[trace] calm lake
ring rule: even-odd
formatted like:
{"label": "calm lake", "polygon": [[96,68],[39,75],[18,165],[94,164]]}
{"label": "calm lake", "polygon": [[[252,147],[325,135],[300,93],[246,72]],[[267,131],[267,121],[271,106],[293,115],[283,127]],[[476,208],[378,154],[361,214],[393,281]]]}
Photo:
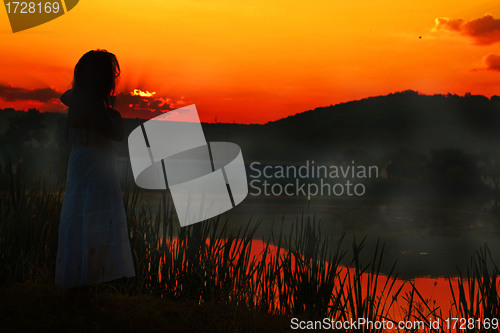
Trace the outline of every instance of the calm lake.
{"label": "calm lake", "polygon": [[[370,198],[370,196],[351,198],[316,196],[308,200],[304,197],[270,196],[255,196],[249,195],[240,205],[222,215],[220,219],[228,221],[229,230],[234,232],[250,223],[260,223],[256,235],[257,239],[268,240],[272,234],[278,235],[281,229],[286,238],[294,225],[303,219],[309,219],[320,227],[322,237],[335,248],[344,233],[343,247],[347,249],[355,238],[358,243],[366,236],[366,245],[361,255],[367,264],[371,261],[375,245],[379,239],[385,246],[383,271],[388,272],[396,259],[398,276],[407,280],[417,277],[441,277],[456,276],[459,269],[464,270],[477,249],[486,242],[495,260],[500,259],[500,217],[494,210],[495,201],[487,198],[465,197],[446,200],[438,200],[430,198],[413,198],[398,196]],[[154,207],[159,203],[161,192],[144,191],[144,200]]]}

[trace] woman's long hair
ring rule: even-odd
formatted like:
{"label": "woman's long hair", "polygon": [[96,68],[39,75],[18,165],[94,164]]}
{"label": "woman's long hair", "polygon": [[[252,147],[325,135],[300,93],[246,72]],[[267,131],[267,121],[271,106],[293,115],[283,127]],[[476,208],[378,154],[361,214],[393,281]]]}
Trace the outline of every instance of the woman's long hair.
{"label": "woman's long hair", "polygon": [[114,104],[115,82],[120,74],[120,68],[115,55],[105,50],[93,50],[84,54],[75,66],[71,100],[71,104],[68,110],[68,127],[92,130],[95,126],[97,122],[101,121],[104,114],[108,108],[112,108]]}

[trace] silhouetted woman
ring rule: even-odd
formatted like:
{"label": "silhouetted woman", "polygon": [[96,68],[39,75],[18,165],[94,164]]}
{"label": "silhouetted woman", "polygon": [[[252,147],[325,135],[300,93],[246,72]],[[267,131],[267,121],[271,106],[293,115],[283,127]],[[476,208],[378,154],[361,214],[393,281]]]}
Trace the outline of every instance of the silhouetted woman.
{"label": "silhouetted woman", "polygon": [[73,88],[62,95],[60,100],[68,106],[68,134],[72,147],[68,167],[66,188],[63,201],[59,230],[59,234],[55,281],[57,285],[68,289],[67,296],[75,296],[80,291],[89,291],[87,286],[99,282],[109,281],[122,277],[135,276],[129,241],[126,218],[118,179],[116,173],[111,140],[122,140],[124,135],[122,120],[119,112],[113,109],[115,86],[115,82],[121,72],[116,57],[107,51],[99,50],[86,53],[78,62],[74,70]]}

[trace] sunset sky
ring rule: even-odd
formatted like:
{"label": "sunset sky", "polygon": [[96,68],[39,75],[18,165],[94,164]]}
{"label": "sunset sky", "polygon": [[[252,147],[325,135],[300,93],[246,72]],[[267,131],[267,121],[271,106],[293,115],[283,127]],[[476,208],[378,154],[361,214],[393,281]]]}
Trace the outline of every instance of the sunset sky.
{"label": "sunset sky", "polygon": [[[296,0],[189,0],[111,1],[81,0],[77,6],[66,14],[45,24],[22,32],[12,33],[4,6],[0,11],[0,108],[13,107],[19,109],[64,110],[56,97],[71,86],[73,67],[87,50],[101,48],[116,54],[123,70],[118,87],[118,105],[124,116],[150,118],[160,111],[195,103],[202,121],[263,123],[321,106],[409,89],[428,94],[442,93],[500,95],[500,8],[498,1],[438,0],[401,1],[387,0],[378,1],[370,0],[343,1],[321,0],[300,1]],[[130,96],[134,89],[156,93]]]}

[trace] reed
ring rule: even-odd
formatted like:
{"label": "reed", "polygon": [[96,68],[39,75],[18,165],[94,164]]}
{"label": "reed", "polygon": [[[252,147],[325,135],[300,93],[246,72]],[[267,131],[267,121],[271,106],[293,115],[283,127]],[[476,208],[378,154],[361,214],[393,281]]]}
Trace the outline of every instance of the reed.
{"label": "reed", "polygon": [[29,190],[15,177],[11,175],[10,187],[8,193],[2,193],[0,201],[0,282],[41,279],[45,281],[52,281],[55,268],[55,255],[57,248],[58,226],[63,192],[62,188],[51,189],[42,179],[37,179]]}
{"label": "reed", "polygon": [[[176,223],[174,208],[164,192],[158,204],[148,203],[142,192],[124,185],[123,200],[127,216],[136,277],[131,279],[124,279],[101,285],[96,288],[111,288],[122,294],[135,295],[151,295],[166,299],[228,305],[272,314],[311,319],[330,318],[337,320],[348,320],[352,318],[366,318],[370,320],[413,320],[444,317],[438,308],[433,305],[432,300],[424,299],[412,282],[398,279],[395,262],[388,274],[383,274],[384,246],[378,241],[370,262],[362,262],[361,252],[366,250],[366,239],[359,240],[353,239],[348,250],[342,250],[346,240],[344,235],[333,244],[324,238],[314,217],[302,215],[298,217],[290,232],[284,233],[282,229],[265,240],[255,240],[260,221],[250,221],[236,232],[229,232],[228,221],[218,218],[181,228]],[[0,196],[0,281],[4,284],[15,282],[36,281],[52,284],[57,247],[58,227],[64,187],[52,187],[39,178],[28,190],[17,177],[11,175],[10,189]],[[473,258],[465,274],[458,272],[458,278],[449,280],[449,286],[453,295],[451,315],[467,318],[498,318],[500,306],[498,270],[486,245]],[[366,328],[358,331],[373,332],[381,330]],[[427,327],[424,331],[437,332],[444,329],[434,330]]]}
{"label": "reed", "polygon": [[[476,327],[478,322],[483,324],[487,321],[500,318],[500,297],[499,290],[500,284],[499,275],[500,273],[486,244],[479,249],[474,257],[472,257],[465,274],[459,270],[457,279],[449,278],[449,284],[452,294],[453,300],[451,317],[457,317],[470,319],[474,319]],[[498,332],[498,329],[489,329],[485,328],[481,331],[487,332],[491,331]],[[460,328],[456,331],[470,332],[468,328],[461,330]]]}

